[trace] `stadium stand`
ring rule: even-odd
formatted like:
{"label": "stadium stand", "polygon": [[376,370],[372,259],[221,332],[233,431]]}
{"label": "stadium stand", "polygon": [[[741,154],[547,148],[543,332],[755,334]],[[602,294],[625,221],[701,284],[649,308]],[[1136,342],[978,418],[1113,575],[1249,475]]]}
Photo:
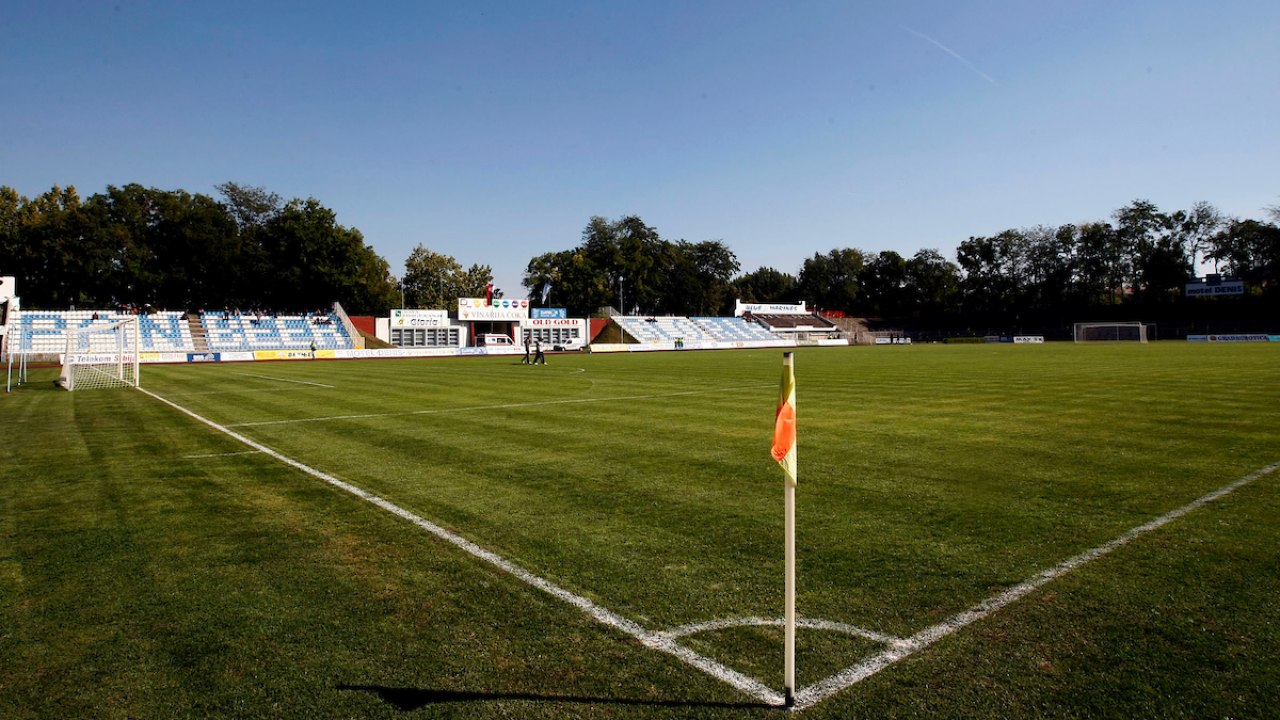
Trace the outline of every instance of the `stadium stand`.
{"label": "stadium stand", "polygon": [[319,349],[350,349],[355,346],[336,313],[309,316],[293,315],[243,314],[207,310],[200,317],[206,331],[208,348],[214,352],[286,349],[309,349],[313,341]]}
{"label": "stadium stand", "polygon": [[[200,314],[200,325],[205,329],[208,351],[245,351],[287,349],[309,349],[313,341],[318,349],[351,349],[355,345],[336,312],[325,315],[253,316],[210,311]],[[16,329],[22,345],[14,350],[36,354],[55,354],[65,351],[68,333],[95,325],[106,326],[127,315],[111,311],[78,310],[74,311],[25,311],[21,313]],[[184,312],[162,311],[132,316],[138,318],[142,352],[197,352],[197,347]]]}
{"label": "stadium stand", "polygon": [[753,322],[748,322],[739,317],[693,317],[689,319],[698,326],[715,340],[732,342],[741,341],[772,341],[780,338],[760,325]]}
{"label": "stadium stand", "polygon": [[[20,316],[18,336],[23,344],[15,350],[34,354],[61,353],[66,349],[67,336],[70,332],[96,325],[106,327],[126,315],[109,311],[82,310],[78,311],[23,311]],[[191,352],[194,347],[191,335],[183,313],[165,311],[138,316],[141,348],[144,352]]]}
{"label": "stadium stand", "polygon": [[716,339],[701,327],[688,318],[671,316],[655,317],[633,316],[618,316],[613,319],[629,334],[641,343],[655,343],[674,342],[678,340],[689,341],[707,341]]}
{"label": "stadium stand", "polygon": [[838,329],[836,324],[827,319],[815,314],[757,314],[752,315],[756,320],[761,322],[771,329],[810,329],[824,331]]}

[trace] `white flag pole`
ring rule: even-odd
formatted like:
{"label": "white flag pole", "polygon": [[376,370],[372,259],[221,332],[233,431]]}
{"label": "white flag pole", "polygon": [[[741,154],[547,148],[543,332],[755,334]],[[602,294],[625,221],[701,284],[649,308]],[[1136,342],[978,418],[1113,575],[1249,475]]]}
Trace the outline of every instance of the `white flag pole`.
{"label": "white flag pole", "polygon": [[796,466],[795,385],[793,352],[784,352],[783,357],[783,382],[780,391],[778,418],[775,425],[774,456],[784,468],[785,546],[784,695],[786,707],[793,707],[795,703],[795,608],[796,586],[795,549],[795,508]]}
{"label": "white flag pole", "polygon": [[785,703],[788,708],[795,705],[795,612],[796,581],[795,558],[795,487],[789,482],[785,482],[785,552],[786,556],[785,605],[785,661],[784,677]]}

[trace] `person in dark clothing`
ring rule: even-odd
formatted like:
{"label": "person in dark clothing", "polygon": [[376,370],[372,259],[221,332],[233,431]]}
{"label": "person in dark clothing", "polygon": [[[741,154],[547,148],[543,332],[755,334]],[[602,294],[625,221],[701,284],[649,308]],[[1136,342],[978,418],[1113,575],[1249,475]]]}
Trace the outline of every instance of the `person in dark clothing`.
{"label": "person in dark clothing", "polygon": [[532,362],[530,352],[530,341],[529,336],[527,333],[524,338],[524,356],[522,360],[522,364],[532,365]]}

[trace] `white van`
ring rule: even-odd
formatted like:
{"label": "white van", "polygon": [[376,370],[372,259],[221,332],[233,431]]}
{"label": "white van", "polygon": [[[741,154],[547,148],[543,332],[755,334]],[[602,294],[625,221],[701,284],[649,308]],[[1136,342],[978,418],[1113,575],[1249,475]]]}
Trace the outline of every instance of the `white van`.
{"label": "white van", "polygon": [[477,339],[477,346],[486,347],[513,347],[514,343],[512,339],[509,335],[501,334],[480,334]]}

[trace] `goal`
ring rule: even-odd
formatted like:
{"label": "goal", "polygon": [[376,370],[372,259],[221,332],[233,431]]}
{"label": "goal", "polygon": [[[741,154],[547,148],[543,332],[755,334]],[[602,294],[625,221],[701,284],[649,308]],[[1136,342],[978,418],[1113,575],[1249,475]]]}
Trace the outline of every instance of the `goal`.
{"label": "goal", "polygon": [[1112,342],[1133,342],[1148,343],[1148,326],[1138,321],[1121,322],[1074,323],[1074,341],[1078,343],[1095,341]]}
{"label": "goal", "polygon": [[106,324],[94,324],[68,331],[65,351],[62,358],[62,371],[58,381],[68,391],[118,387],[138,387],[140,379],[139,324],[137,317],[117,318]]}

